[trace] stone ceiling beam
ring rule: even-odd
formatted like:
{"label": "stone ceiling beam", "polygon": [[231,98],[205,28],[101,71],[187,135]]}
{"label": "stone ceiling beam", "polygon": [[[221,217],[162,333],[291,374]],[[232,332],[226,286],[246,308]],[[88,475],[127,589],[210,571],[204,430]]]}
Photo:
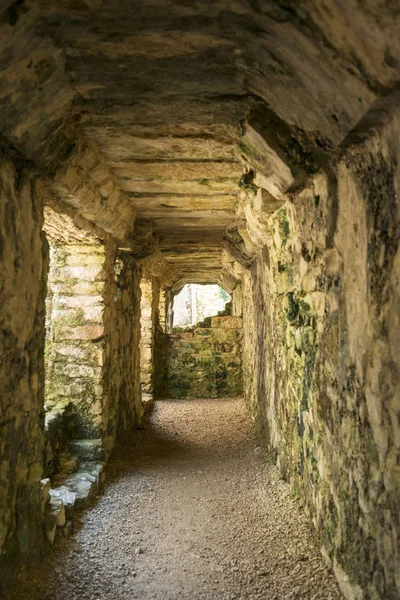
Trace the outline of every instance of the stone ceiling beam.
{"label": "stone ceiling beam", "polygon": [[[112,236],[139,259],[156,252],[181,275],[197,277],[219,264],[225,247],[247,265],[263,240],[266,219],[285,201],[288,191],[303,185],[309,175],[325,168],[326,157],[337,154],[339,145],[379,96],[385,95],[400,79],[399,16],[388,2],[375,7],[371,2],[361,7],[359,1],[306,0],[302,3],[230,1],[184,3],[173,0],[152,3],[81,0],[28,0],[15,4],[11,21],[7,5],[0,26],[0,109],[2,116],[1,135],[24,156],[41,175],[49,178],[60,202],[86,222]],[[192,255],[192,248],[205,250]],[[350,17],[358,13],[357,23]]]}

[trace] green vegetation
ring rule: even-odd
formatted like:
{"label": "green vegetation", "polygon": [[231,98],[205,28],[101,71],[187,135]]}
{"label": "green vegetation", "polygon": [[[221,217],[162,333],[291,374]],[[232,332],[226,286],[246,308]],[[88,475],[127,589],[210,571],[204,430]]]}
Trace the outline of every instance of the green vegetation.
{"label": "green vegetation", "polygon": [[167,397],[181,398],[192,397],[222,397],[239,395],[242,391],[242,381],[241,364],[239,350],[234,331],[230,330],[223,331],[210,329],[205,337],[202,332],[194,333],[192,337],[171,337],[167,336],[168,350],[165,354],[165,368],[164,372],[165,392]]}
{"label": "green vegetation", "polygon": [[285,209],[282,209],[277,213],[277,217],[279,221],[280,225],[281,234],[283,239],[283,245],[286,244],[290,234],[290,226],[289,222],[287,218],[287,213]]}

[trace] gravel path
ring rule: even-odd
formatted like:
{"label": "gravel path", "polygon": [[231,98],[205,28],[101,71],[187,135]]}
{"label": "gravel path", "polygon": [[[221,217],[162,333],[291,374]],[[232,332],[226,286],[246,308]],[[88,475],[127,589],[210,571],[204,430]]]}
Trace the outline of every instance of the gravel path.
{"label": "gravel path", "polygon": [[135,443],[119,452],[108,465],[106,485],[97,505],[83,514],[81,527],[71,538],[62,538],[41,564],[22,575],[18,587],[10,596],[10,600],[104,600],[159,599],[172,600],[253,599],[272,600],[295,599],[334,600],[342,598],[332,575],[324,566],[306,519],[291,496],[288,486],[280,480],[275,467],[265,463],[250,421],[240,400],[159,401],[150,424],[135,433]]}

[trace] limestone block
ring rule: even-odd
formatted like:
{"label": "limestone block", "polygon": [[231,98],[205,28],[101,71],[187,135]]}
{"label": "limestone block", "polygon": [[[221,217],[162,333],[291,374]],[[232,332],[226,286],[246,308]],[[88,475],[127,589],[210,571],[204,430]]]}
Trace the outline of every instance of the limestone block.
{"label": "limestone block", "polygon": [[60,486],[51,490],[51,494],[55,497],[60,498],[63,503],[65,510],[66,519],[71,519],[73,515],[75,507],[76,498],[76,494],[67,487],[65,486]]}
{"label": "limestone block", "polygon": [[262,186],[274,197],[278,200],[284,200],[284,194],[294,181],[293,175],[289,167],[259,133],[252,128],[251,126],[247,125],[245,134],[242,143],[244,151],[250,156],[252,156],[253,160],[261,174],[265,176],[262,179]]}
{"label": "limestone block", "polygon": [[90,324],[86,325],[79,325],[74,327],[66,326],[60,328],[57,334],[57,339],[62,340],[95,340],[104,336],[104,327],[101,325]]}
{"label": "limestone block", "polygon": [[83,244],[77,244],[69,243],[64,249],[67,253],[67,258],[69,254],[70,255],[76,256],[87,255],[87,262],[90,262],[90,257],[93,255],[100,255],[105,257],[105,248],[103,244],[99,242],[98,238],[94,235],[90,236],[86,230],[79,230],[83,237],[82,242],[86,242]]}
{"label": "limestone block", "polygon": [[144,404],[145,410],[148,410],[150,405],[153,403],[154,398],[152,393],[150,393],[142,392],[142,403]]}
{"label": "limestone block", "polygon": [[96,462],[90,461],[92,462],[86,463],[83,466],[86,472],[93,476],[97,485],[99,485],[102,479],[105,467],[105,462],[103,461],[94,461]]}
{"label": "limestone block", "polygon": [[66,364],[57,363],[53,366],[53,370],[56,375],[64,375],[73,378],[84,378],[97,379],[101,374],[101,367],[93,367],[88,365],[71,362]]}
{"label": "limestone block", "polygon": [[108,198],[113,192],[115,188],[115,183],[111,180],[109,180],[99,188],[100,193],[103,198]]}
{"label": "limestone block", "polygon": [[[65,508],[62,499],[57,495],[53,495],[53,490],[50,490],[50,499],[47,505],[46,510],[45,519],[47,523],[53,524],[60,527],[64,525],[66,520],[65,515]],[[49,530],[53,529],[50,525]]]}
{"label": "limestone block", "polygon": [[81,178],[82,176],[80,171],[75,167],[71,167],[66,170],[64,175],[63,180],[64,185],[68,187],[72,192],[80,186],[81,182]]}
{"label": "limestone block", "polygon": [[77,500],[80,506],[89,499],[92,493],[93,486],[93,482],[86,479],[82,479],[79,481],[77,481],[73,489]]}
{"label": "limestone block", "polygon": [[42,504],[42,513],[44,512],[46,504],[49,502],[50,498],[50,491],[51,485],[50,478],[41,479]]}
{"label": "limestone block", "polygon": [[[77,295],[96,296],[103,293],[104,287],[104,281],[77,281],[68,285],[68,290],[70,291],[70,295]],[[57,287],[52,288],[56,291]]]}
{"label": "limestone block", "polygon": [[54,272],[55,281],[64,281],[67,279],[77,279],[85,281],[92,282],[97,278],[100,279],[100,276],[103,270],[103,264],[95,264],[93,265],[75,266],[71,266],[65,267],[58,272]]}
{"label": "limestone block", "polygon": [[[65,263],[67,267],[83,267],[83,268],[91,266],[96,268],[96,265],[102,265],[105,259],[104,252],[99,252],[97,248],[98,247],[94,247],[92,252],[82,253],[75,252],[66,254],[68,255],[65,258]],[[71,275],[69,270],[66,272],[67,278]]]}
{"label": "limestone block", "polygon": [[72,340],[72,343],[53,343],[53,347],[55,351],[56,355],[66,356],[76,360],[80,359],[84,361],[89,359],[89,353],[93,355],[96,363],[100,361],[102,356],[102,352],[101,347],[94,347],[93,344],[90,344],[89,348],[85,345],[78,344]]}
{"label": "limestone block", "polygon": [[90,171],[90,176],[92,180],[98,184],[103,184],[109,179],[110,175],[107,169],[104,165],[98,165],[98,166]]}
{"label": "limestone block", "polygon": [[211,327],[214,328],[236,329],[240,329],[242,326],[242,318],[238,316],[224,316],[220,317],[216,316],[217,317],[212,317]]}

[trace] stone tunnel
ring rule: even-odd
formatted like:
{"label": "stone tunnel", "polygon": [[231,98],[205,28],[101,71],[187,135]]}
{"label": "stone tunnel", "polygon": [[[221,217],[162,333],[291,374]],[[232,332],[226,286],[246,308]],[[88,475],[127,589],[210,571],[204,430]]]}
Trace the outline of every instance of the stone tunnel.
{"label": "stone tunnel", "polygon": [[[142,582],[140,565],[128,593],[115,581],[107,591],[61,592],[36,597],[62,600],[84,598],[345,598],[349,600],[394,600],[400,598],[400,10],[396,0],[0,0],[0,593],[5,598],[33,599],[38,582],[28,571],[74,542],[88,526],[90,531],[91,509],[106,517],[101,494],[111,494],[120,479],[107,475],[115,453],[135,448],[125,466],[133,479],[129,494],[148,485],[139,479],[149,461],[156,465],[167,442],[162,436],[141,462],[135,478],[130,461],[147,441],[154,412],[166,410],[177,427],[194,419],[199,407],[206,406],[202,432],[220,420],[214,437],[217,458],[228,426],[237,427],[236,464],[223,479],[228,486],[245,453],[240,428],[248,417],[256,449],[248,460],[260,461],[260,478],[273,469],[269,485],[288,490],[289,511],[305,521],[293,530],[307,531],[319,565],[308,579],[320,577],[319,587],[273,590],[273,567],[246,579],[246,590],[236,572],[242,568],[233,549],[229,578],[218,588],[207,588],[204,568],[190,590],[183,593],[172,586],[186,575],[174,570],[174,583]],[[177,334],[173,322],[173,300],[186,284],[219,284],[231,297],[231,312]],[[249,508],[241,526],[251,543],[251,526],[260,556],[268,556],[268,544]],[[150,561],[138,542],[131,552],[134,561]],[[29,591],[12,594],[21,577],[27,577]],[[90,524],[68,537],[77,516]],[[237,405],[238,416],[231,420],[219,412]],[[205,477],[203,467],[188,471],[187,477]],[[152,502],[158,503],[164,488],[153,488]],[[182,376],[182,355],[191,378]],[[177,527],[174,547],[184,543]]]}

